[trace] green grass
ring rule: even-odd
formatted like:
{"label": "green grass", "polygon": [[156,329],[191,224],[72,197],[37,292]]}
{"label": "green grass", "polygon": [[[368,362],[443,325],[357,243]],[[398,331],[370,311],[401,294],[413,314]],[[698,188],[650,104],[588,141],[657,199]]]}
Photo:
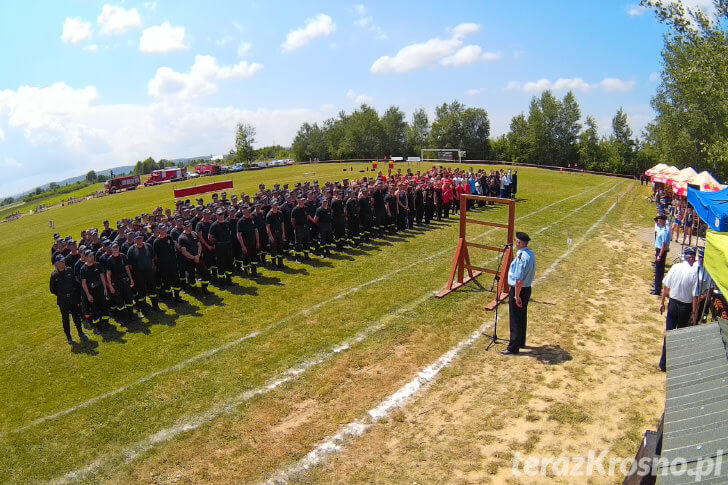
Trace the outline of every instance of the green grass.
{"label": "green grass", "polygon": [[97,183],[73,191],[68,193],[56,195],[52,195],[32,201],[27,203],[15,204],[11,206],[0,209],[0,220],[9,215],[16,212],[26,215],[31,210],[42,204],[48,208],[71,198],[82,198],[95,193],[95,192],[104,190],[104,183]]}
{"label": "green grass", "polygon": [[[128,466],[119,460],[117,453],[155,433],[262,383],[356,334],[380,319],[385,327],[360,344],[360,361],[351,361],[351,365],[367,366],[369,356],[421,332],[432,333],[434,344],[423,350],[423,359],[435,358],[473,329],[473,323],[454,318],[471,295],[465,290],[442,300],[428,298],[422,305],[386,320],[393,311],[444,286],[452,259],[458,230],[455,220],[412,235],[392,237],[307,266],[288,262],[288,271],[264,270],[260,283],[235,277],[233,290],[215,289],[213,295],[202,300],[184,294],[186,304],[165,309],[165,314],[129,328],[116,324],[116,333],[92,337],[92,346],[70,349],[63,336],[57,306],[48,291],[52,232],[46,220],[54,218],[57,232],[78,236],[79,230],[162,206],[173,205],[173,188],[209,182],[210,178],[147,188],[92,200],[0,225],[0,273],[5,283],[0,288],[0,300],[5,302],[3,324],[0,328],[0,402],[0,483],[51,480],[100,459],[112,458],[90,479],[103,478],[116,479],[148,461],[164,456],[168,446],[186,446],[203,431],[194,431],[152,449]],[[539,254],[539,271],[545,270],[568,246],[567,239],[577,240],[633,182],[590,175],[565,174],[535,169],[520,169],[519,178],[518,229],[533,233],[551,224],[532,241]],[[259,184],[351,178],[367,174],[345,171],[342,165],[327,164],[274,168],[215,177],[234,180],[235,192],[253,192]],[[122,387],[126,389],[72,412],[16,432],[35,420],[69,408]],[[219,347],[258,330],[260,335],[173,370],[163,371],[203,352]],[[323,382],[305,391],[322,400],[335,399],[341,380]],[[371,387],[372,397],[361,400],[361,406],[385,397],[392,384],[380,385],[374,380],[361,385]],[[255,400],[231,412],[238,421],[249,425]],[[491,254],[473,251],[473,264],[495,266]],[[504,235],[495,231],[478,242],[502,245]],[[472,217],[505,220],[503,208]],[[321,306],[299,317],[281,321],[287,316],[322,302]],[[611,191],[569,217],[565,216],[607,190]],[[570,196],[575,196],[529,217],[529,213]],[[355,408],[338,410],[342,420],[354,415]],[[398,272],[379,282],[366,283],[400,268]],[[470,226],[473,235],[485,232],[480,226]],[[333,362],[354,357],[342,352]],[[286,385],[275,392],[285,397]],[[344,298],[333,298],[353,288]]]}

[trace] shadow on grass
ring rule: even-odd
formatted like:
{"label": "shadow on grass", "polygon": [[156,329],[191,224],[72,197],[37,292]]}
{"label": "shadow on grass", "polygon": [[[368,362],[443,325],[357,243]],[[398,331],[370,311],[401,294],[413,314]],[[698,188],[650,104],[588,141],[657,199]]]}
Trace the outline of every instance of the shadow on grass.
{"label": "shadow on grass", "polygon": [[[302,268],[296,268],[286,265],[282,267],[276,267],[266,268],[270,271],[279,272],[286,274],[293,275],[308,275],[309,271],[305,268],[301,267]],[[295,260],[293,259],[288,259],[289,263]]]}
{"label": "shadow on grass", "polygon": [[71,345],[71,349],[72,353],[77,354],[84,354],[92,356],[96,356],[100,354],[96,350],[100,344],[95,340],[88,339],[87,341],[75,342]]}
{"label": "shadow on grass", "polygon": [[[233,295],[242,295],[255,296],[259,293],[257,287],[253,286],[249,286],[233,282],[233,283],[222,287],[221,289],[228,292]],[[244,281],[249,281],[253,282],[257,280],[244,279]]]}
{"label": "shadow on grass", "polygon": [[109,324],[104,330],[99,332],[94,332],[98,335],[102,337],[102,342],[113,342],[123,344],[128,343],[123,337],[126,332],[121,332],[115,325]]}
{"label": "shadow on grass", "polygon": [[520,355],[534,358],[540,362],[549,365],[556,365],[573,360],[572,356],[569,352],[557,345],[545,345],[541,346],[527,346],[521,349]]}
{"label": "shadow on grass", "polygon": [[195,299],[205,306],[223,306],[224,302],[221,297],[209,291],[204,291],[198,288],[192,290],[186,293],[191,297]]}

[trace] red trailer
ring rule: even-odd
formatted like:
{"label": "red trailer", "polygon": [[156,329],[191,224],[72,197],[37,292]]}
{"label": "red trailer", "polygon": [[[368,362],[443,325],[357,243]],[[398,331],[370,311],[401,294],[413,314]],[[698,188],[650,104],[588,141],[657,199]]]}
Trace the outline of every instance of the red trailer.
{"label": "red trailer", "polygon": [[186,180],[186,168],[165,168],[152,171],[152,172],[149,178],[144,184],[146,186],[153,186],[168,182],[172,182]]}
{"label": "red trailer", "polygon": [[105,191],[111,194],[125,190],[133,190],[140,185],[140,175],[129,175],[114,178],[107,181],[105,185]]}
{"label": "red trailer", "polygon": [[200,176],[215,175],[221,174],[222,170],[221,165],[217,164],[201,164],[196,166],[196,171]]}

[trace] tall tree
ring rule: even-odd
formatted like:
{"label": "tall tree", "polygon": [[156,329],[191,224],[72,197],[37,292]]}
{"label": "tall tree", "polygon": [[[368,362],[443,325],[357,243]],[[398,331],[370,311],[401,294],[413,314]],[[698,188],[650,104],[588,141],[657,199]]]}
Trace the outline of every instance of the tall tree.
{"label": "tall tree", "polygon": [[572,165],[578,161],[578,151],[577,142],[581,129],[581,125],[579,122],[581,115],[579,106],[573,92],[569,91],[565,96],[560,104],[555,126],[556,148],[556,157],[558,164],[562,166],[570,164]]}
{"label": "tall tree", "polygon": [[427,143],[430,132],[430,123],[426,111],[422,108],[418,108],[412,113],[412,122],[407,126],[406,133],[407,142],[406,140],[408,154],[414,156],[418,156],[421,154],[421,150],[427,148]]}
{"label": "tall tree", "polygon": [[725,28],[728,17],[728,3],[724,0],[714,1],[715,15],[710,17],[697,9],[685,8],[682,3],[654,0],[642,0],[641,5],[653,8],[659,20],[668,26],[662,53],[663,68],[656,95],[652,98],[652,106],[656,113],[656,119],[648,128],[648,136],[655,141],[661,160],[682,167],[691,165],[699,170],[711,169],[721,178],[728,177],[727,153],[728,143],[728,92],[725,88],[728,84],[728,33]]}
{"label": "tall tree", "polygon": [[620,106],[612,121],[612,142],[618,154],[622,161],[622,166],[620,172],[635,172],[634,159],[636,143],[632,136],[632,131],[629,125],[627,115]]}
{"label": "tall tree", "polygon": [[525,163],[530,161],[530,154],[532,150],[530,144],[528,121],[523,113],[512,118],[510,125],[510,131],[506,136],[508,141],[509,159],[516,163]]}
{"label": "tall tree", "polygon": [[86,175],[86,180],[91,183],[92,183],[96,182],[97,178],[97,175],[95,171],[94,170],[90,170]]}
{"label": "tall tree", "polygon": [[241,122],[237,124],[235,139],[235,146],[233,154],[234,162],[247,165],[251,163],[254,157],[254,150],[253,146],[255,142],[256,129],[253,125]]}
{"label": "tall tree", "polygon": [[578,148],[581,165],[589,170],[604,171],[606,168],[603,163],[603,156],[598,131],[597,121],[592,116],[588,116],[586,120],[586,128],[580,136]]}
{"label": "tall tree", "polygon": [[407,132],[407,125],[404,114],[397,106],[392,106],[381,116],[381,133],[382,137],[381,144],[381,152],[386,156],[404,156]]}

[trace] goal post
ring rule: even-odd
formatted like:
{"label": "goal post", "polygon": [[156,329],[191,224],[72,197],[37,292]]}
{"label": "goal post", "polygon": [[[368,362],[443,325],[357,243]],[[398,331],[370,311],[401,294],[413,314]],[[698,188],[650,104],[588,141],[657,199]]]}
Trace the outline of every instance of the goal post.
{"label": "goal post", "polygon": [[[421,149],[421,154],[420,159],[424,162],[428,161],[451,162],[456,162],[461,163],[466,154],[465,151],[458,148],[429,148],[425,149]],[[427,153],[432,153],[434,152],[437,158],[428,158],[424,155]]]}
{"label": "goal post", "polygon": [[[507,297],[509,289],[507,281],[508,269],[513,258],[513,252],[515,212],[515,201],[510,199],[474,195],[461,194],[460,202],[459,238],[446,288],[438,293],[436,297],[441,298],[463,286],[483,274],[492,274],[498,283],[494,300],[485,307],[491,310]],[[469,218],[467,212],[468,200],[491,202],[508,206],[508,223],[502,223]],[[482,225],[507,230],[504,246],[493,246],[467,241],[467,228],[468,224]],[[470,259],[469,248],[496,252],[500,260],[500,268],[495,269],[479,267],[472,264]]]}

